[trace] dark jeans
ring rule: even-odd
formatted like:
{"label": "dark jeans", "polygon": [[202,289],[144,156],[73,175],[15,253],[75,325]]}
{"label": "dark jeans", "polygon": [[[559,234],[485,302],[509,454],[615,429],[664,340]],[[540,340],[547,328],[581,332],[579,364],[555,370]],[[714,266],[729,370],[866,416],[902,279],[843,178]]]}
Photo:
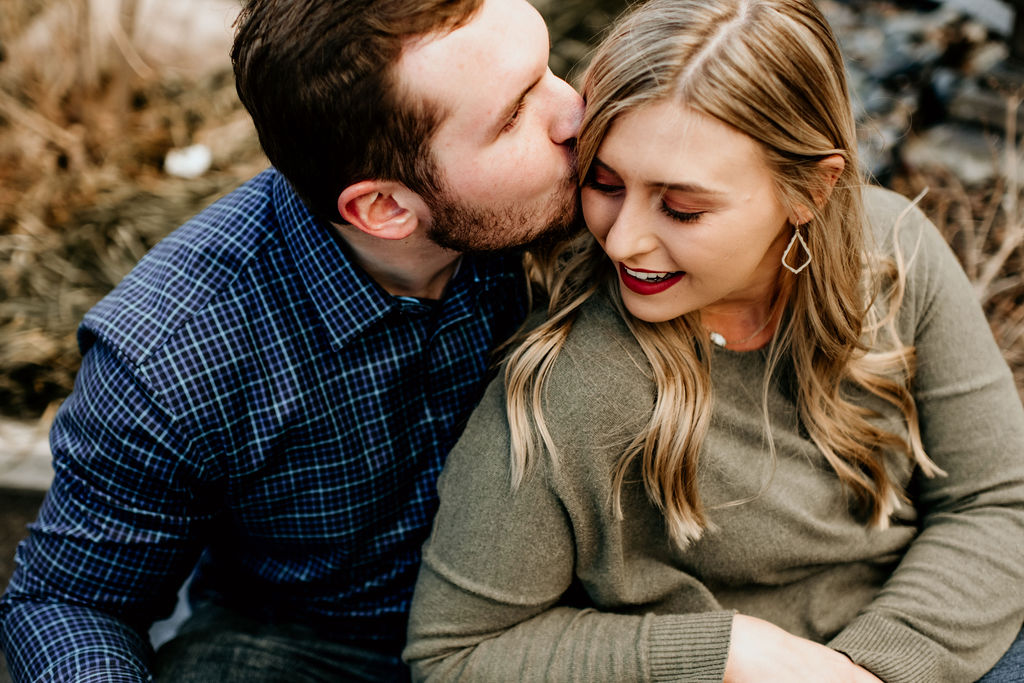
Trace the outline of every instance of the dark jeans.
{"label": "dark jeans", "polygon": [[994,667],[976,683],[1019,683],[1024,682],[1024,630],[1023,628],[1009,649]]}
{"label": "dark jeans", "polygon": [[[409,672],[399,660],[368,651],[318,639],[305,627],[263,624],[212,605],[203,605],[197,607],[175,637],[158,650],[154,667],[156,680],[177,683],[307,683],[365,681],[392,683],[409,680]],[[1005,654],[978,683],[1024,683],[1024,629]]]}
{"label": "dark jeans", "polygon": [[154,672],[157,681],[180,683],[271,683],[386,682],[409,682],[409,672],[399,659],[321,639],[312,630],[301,626],[264,624],[213,605],[198,605],[174,638],[160,647],[156,654]]}

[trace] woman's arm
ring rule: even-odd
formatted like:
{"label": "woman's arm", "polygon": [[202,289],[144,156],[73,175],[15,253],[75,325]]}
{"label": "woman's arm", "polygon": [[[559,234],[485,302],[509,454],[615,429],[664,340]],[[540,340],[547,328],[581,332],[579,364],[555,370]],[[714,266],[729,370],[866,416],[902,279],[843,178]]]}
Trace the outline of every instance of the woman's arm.
{"label": "woman's arm", "polygon": [[[501,380],[492,384],[450,457],[439,483],[440,507],[424,557],[410,616],[408,645],[404,654],[417,680],[516,681],[528,680],[589,681],[638,681],[679,680],[687,675],[700,680],[721,680],[725,667],[732,616],[727,610],[674,615],[615,614],[566,605],[566,593],[577,578],[576,542],[586,543],[594,532],[587,505],[607,506],[608,500],[568,500],[556,491],[549,463],[539,461],[514,494],[509,485],[509,438]],[[606,461],[614,440],[597,443],[601,429],[586,429],[587,422],[623,424],[625,430],[635,429],[625,406],[603,408],[600,394],[570,419],[580,424],[578,448],[591,452],[596,462]],[[598,466],[594,470],[610,483],[610,471]],[[601,576],[580,576],[582,583],[603,581]]]}
{"label": "woman's arm", "polygon": [[[1017,634],[1024,616],[1024,412],[1011,375],[993,339],[972,288],[939,232],[915,209],[902,228],[904,252],[912,261],[908,278],[908,293],[901,318],[918,351],[918,371],[913,385],[926,452],[949,476],[920,480],[915,502],[922,516],[921,531],[876,599],[830,644],[889,681],[973,681],[993,665]],[[876,215],[892,220],[907,202],[875,190],[867,195]]]}
{"label": "woman's arm", "polygon": [[[724,680],[728,683],[878,683],[876,678],[834,650],[792,635],[765,621],[722,610],[704,585],[662,556],[669,542],[656,516],[617,521],[610,515],[610,463],[618,456],[624,436],[637,433],[643,422],[651,398],[627,378],[638,367],[610,335],[587,331],[592,347],[567,351],[552,387],[549,425],[565,456],[556,469],[546,461],[538,463],[515,494],[509,489],[508,432],[501,384],[492,385],[449,459],[439,484],[441,502],[432,537],[427,544],[412,608],[406,657],[417,680],[514,681],[528,680],[597,681]],[[568,597],[581,585],[589,593],[583,601],[619,604],[619,610],[582,608]]]}

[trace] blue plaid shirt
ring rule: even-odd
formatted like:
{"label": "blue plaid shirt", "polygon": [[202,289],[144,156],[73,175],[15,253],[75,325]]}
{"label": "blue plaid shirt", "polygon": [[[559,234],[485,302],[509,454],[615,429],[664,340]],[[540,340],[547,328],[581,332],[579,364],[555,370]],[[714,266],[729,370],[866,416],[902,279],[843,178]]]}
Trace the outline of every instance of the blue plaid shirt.
{"label": "blue plaid shirt", "polygon": [[18,567],[0,605],[0,638],[15,680],[136,681],[148,677],[146,627],[172,609],[177,589],[196,567],[190,596],[218,601],[261,618],[310,624],[327,637],[391,654],[399,653],[419,557],[436,505],[435,482],[443,461],[486,383],[491,349],[514,329],[525,313],[518,257],[465,258],[441,302],[391,297],[350,261],[333,227],[312,217],[278,172],[269,169],[215,204],[160,242],[122,283],[87,315],[78,334],[84,357],[74,391],[60,409],[50,436],[56,476],[29,537],[17,550]]}

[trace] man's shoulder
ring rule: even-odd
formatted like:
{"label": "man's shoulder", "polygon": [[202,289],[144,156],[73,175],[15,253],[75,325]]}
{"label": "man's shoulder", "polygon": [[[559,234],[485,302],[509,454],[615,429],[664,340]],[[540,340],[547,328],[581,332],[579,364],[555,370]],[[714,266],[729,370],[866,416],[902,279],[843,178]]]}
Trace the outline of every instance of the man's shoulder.
{"label": "man's shoulder", "polygon": [[283,258],[275,244],[278,238],[274,188],[280,177],[276,171],[268,169],[212,204],[160,241],[111,292],[86,315],[79,333],[83,352],[99,337],[132,364],[140,364],[197,316],[217,307],[243,306],[245,299],[236,295],[262,261]]}

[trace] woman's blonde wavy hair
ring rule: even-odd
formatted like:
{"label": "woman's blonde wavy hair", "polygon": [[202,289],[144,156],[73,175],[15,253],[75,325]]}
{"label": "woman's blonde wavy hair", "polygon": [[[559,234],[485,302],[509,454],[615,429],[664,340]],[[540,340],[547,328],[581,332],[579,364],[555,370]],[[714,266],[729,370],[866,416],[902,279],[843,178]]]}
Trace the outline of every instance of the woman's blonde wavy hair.
{"label": "woman's blonde wavy hair", "polygon": [[[780,327],[770,343],[762,400],[771,454],[775,458],[767,415],[768,380],[786,357],[795,377],[797,405],[802,424],[839,477],[863,506],[871,525],[884,527],[904,494],[886,462],[889,452],[902,453],[930,476],[940,472],[924,453],[909,385],[914,373],[914,349],[896,338],[894,317],[903,296],[904,269],[901,258],[881,260],[870,255],[857,160],[855,130],[841,56],[831,29],[811,0],[649,0],[617,23],[597,50],[585,74],[583,91],[587,104],[578,144],[580,179],[586,178],[601,142],[616,118],[651,103],[673,101],[725,123],[758,141],[774,174],[780,200],[788,207],[802,205],[814,211],[814,220],[802,227],[812,260],[797,277],[781,269],[776,306],[782,309]],[[614,270],[589,233],[535,260],[532,274],[549,298],[547,320],[521,337],[506,366],[507,407],[511,429],[513,486],[517,486],[545,447],[557,463],[557,450],[542,414],[544,384],[581,305],[603,287],[648,358],[657,395],[647,427],[631,441],[613,471],[616,513],[621,515],[620,490],[637,459],[648,496],[665,515],[671,538],[682,547],[699,538],[709,523],[697,489],[698,456],[710,422],[713,400],[710,372],[711,347],[697,311],[663,323],[647,323],[631,317],[622,305]],[[860,387],[901,411],[907,437],[884,430],[872,422],[875,413],[848,399],[851,387]],[[835,154],[846,163],[833,189],[819,162]]]}

